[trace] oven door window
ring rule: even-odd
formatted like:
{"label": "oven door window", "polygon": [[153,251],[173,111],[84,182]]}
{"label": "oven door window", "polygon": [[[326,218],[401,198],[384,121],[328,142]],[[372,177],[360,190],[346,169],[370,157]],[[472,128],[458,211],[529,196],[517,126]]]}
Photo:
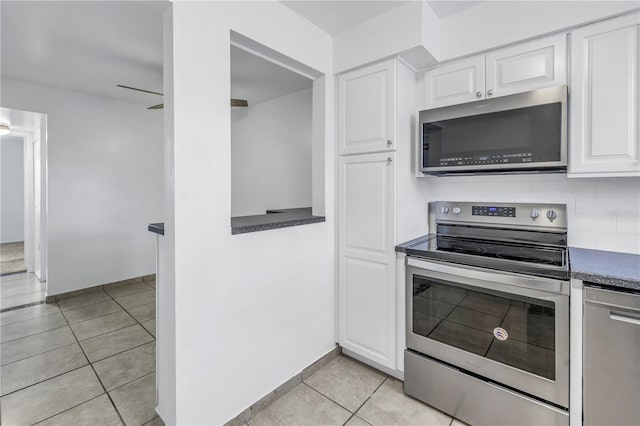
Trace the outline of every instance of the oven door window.
{"label": "oven door window", "polygon": [[413,333],[477,355],[555,381],[555,324],[556,310],[552,302],[458,284],[414,275],[412,306]]}

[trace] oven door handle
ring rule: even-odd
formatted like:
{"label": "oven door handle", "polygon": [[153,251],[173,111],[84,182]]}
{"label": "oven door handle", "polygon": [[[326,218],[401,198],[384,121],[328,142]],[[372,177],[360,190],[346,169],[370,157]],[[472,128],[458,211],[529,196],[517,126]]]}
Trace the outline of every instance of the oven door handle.
{"label": "oven door handle", "polygon": [[407,265],[421,269],[450,275],[460,277],[487,282],[492,282],[521,287],[534,290],[538,290],[562,294],[568,294],[569,290],[568,286],[568,282],[538,277],[532,277],[516,274],[512,274],[496,271],[476,268],[464,265],[451,266],[439,263],[421,260],[407,256]]}

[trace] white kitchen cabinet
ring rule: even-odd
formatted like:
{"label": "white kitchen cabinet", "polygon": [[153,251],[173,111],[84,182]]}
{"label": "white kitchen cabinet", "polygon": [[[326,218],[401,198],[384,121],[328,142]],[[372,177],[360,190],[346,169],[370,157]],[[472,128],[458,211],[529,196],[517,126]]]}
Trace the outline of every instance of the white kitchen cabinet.
{"label": "white kitchen cabinet", "polygon": [[484,56],[476,56],[430,70],[425,73],[426,98],[426,108],[432,108],[445,106],[473,101],[484,98],[485,88],[485,60]]}
{"label": "white kitchen cabinet", "polygon": [[390,151],[395,149],[395,133],[396,101],[395,84],[396,62],[392,60],[343,74],[338,77],[338,111],[339,151],[340,155]]}
{"label": "white kitchen cabinet", "polygon": [[566,84],[566,34],[532,41],[492,52],[486,55],[486,98],[509,95],[542,88]]}
{"label": "white kitchen cabinet", "polygon": [[547,87],[566,84],[566,35],[562,34],[512,46],[450,63],[425,72],[425,109],[440,107],[530,91]]}
{"label": "white kitchen cabinet", "polygon": [[396,303],[394,242],[395,230],[395,153],[377,153],[342,157],[339,161],[339,285],[339,314],[339,343],[346,349],[388,368],[395,369],[396,357]]}
{"label": "white kitchen cabinet", "polygon": [[639,74],[639,42],[640,14],[629,15],[580,28],[571,33],[571,68],[569,158],[568,172],[570,177],[589,177],[640,176],[640,141],[638,131],[640,81]]}
{"label": "white kitchen cabinet", "polygon": [[[404,310],[404,264],[398,264],[394,245],[427,234],[428,213],[424,199],[429,183],[427,179],[416,179],[416,165],[415,158],[417,109],[416,74],[402,62],[395,60],[348,73],[351,76],[371,76],[382,69],[393,70],[393,81],[387,81],[388,87],[394,87],[393,104],[386,107],[393,115],[394,127],[388,131],[396,136],[391,151],[373,153],[355,154],[354,150],[362,148],[354,145],[340,152],[337,174],[338,186],[338,287],[337,340],[347,353],[397,377],[402,378],[405,325]],[[357,123],[369,123],[370,112],[364,108],[354,110],[348,114],[339,114],[339,128],[348,128],[350,119]],[[355,105],[368,103],[369,95],[367,91],[349,93],[348,100]]]}

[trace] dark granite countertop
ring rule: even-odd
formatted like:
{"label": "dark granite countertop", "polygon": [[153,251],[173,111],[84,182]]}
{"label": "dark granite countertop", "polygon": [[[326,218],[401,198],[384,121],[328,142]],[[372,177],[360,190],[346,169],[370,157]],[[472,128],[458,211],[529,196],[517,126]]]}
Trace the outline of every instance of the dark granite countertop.
{"label": "dark granite countertop", "polygon": [[150,225],[149,223],[148,229],[149,231],[160,235],[164,235],[164,223],[151,223]]}
{"label": "dark granite countertop", "polygon": [[436,235],[432,234],[427,234],[406,242],[399,244],[395,246],[395,250],[396,252],[405,253],[407,249],[419,244],[420,244],[434,237]]}
{"label": "dark granite countertop", "polygon": [[274,210],[267,210],[266,214],[260,215],[236,217],[231,218],[231,222],[232,234],[240,234],[301,225],[324,222],[326,217],[312,215],[312,207],[307,208],[301,208]]}
{"label": "dark granite countertop", "polygon": [[619,253],[570,247],[569,252],[571,277],[582,281],[633,290],[640,290],[640,256],[631,254]]}
{"label": "dark granite countertop", "polygon": [[[640,256],[631,254],[619,253],[570,247],[569,253],[571,277],[587,282],[626,289],[640,291]],[[428,234],[395,246],[395,251],[405,253],[410,248],[434,237],[434,235]]]}

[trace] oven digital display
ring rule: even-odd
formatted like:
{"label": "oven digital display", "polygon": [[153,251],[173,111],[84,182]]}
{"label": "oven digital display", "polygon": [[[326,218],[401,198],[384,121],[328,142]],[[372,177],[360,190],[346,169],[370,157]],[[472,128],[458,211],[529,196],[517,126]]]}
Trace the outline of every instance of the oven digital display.
{"label": "oven digital display", "polygon": [[472,215],[477,216],[486,216],[509,217],[516,217],[516,207],[505,207],[483,206],[472,206]]}

